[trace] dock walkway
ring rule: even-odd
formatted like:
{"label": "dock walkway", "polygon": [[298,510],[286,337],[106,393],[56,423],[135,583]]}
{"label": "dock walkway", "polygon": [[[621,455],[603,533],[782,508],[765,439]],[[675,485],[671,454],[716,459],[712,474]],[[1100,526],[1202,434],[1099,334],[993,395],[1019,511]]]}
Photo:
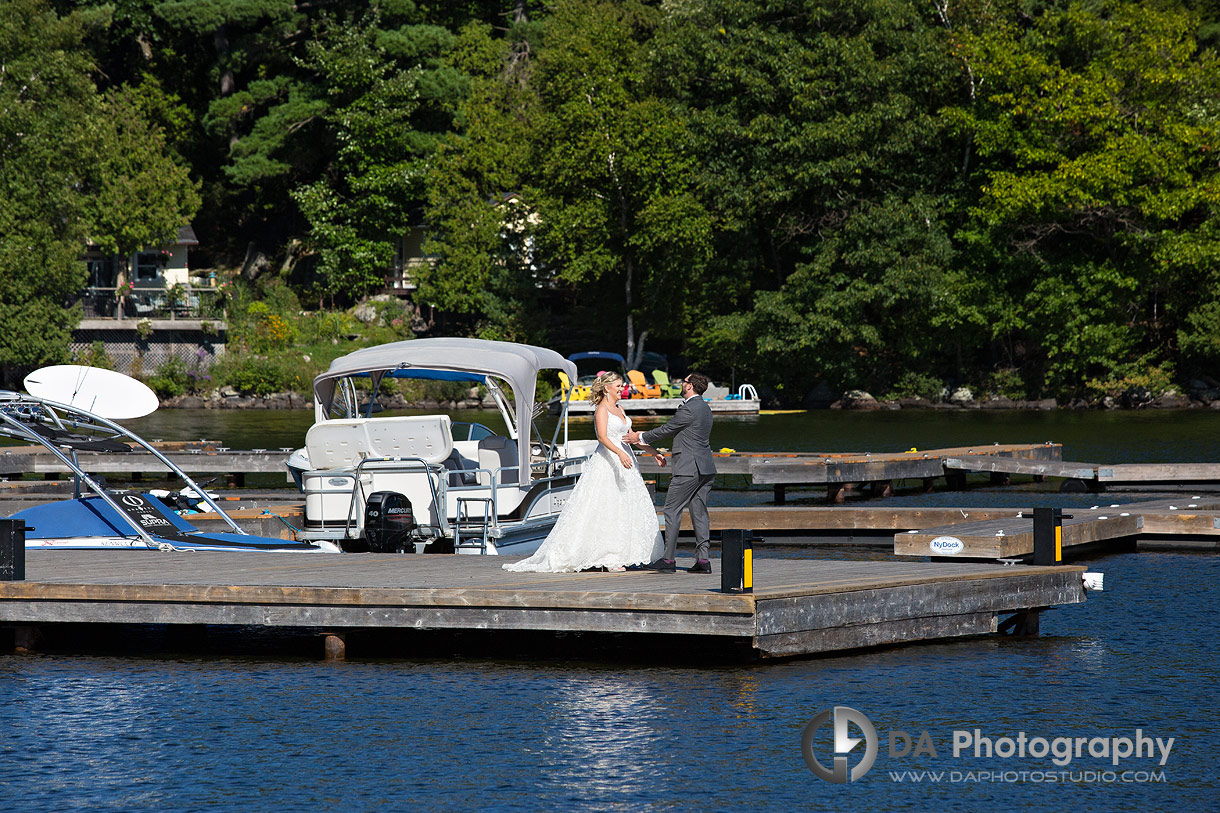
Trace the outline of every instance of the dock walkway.
{"label": "dock walkway", "polygon": [[[877,494],[892,493],[894,481],[917,479],[929,487],[934,478],[946,476],[944,458],[967,459],[976,455],[1037,461],[1057,461],[1061,455],[1061,446],[1053,443],[992,445],[889,453],[881,452],[835,453],[722,452],[715,455],[719,474],[745,476],[752,484],[773,486],[777,501],[782,503],[787,486],[825,485],[831,501],[842,502],[848,486],[869,483]],[[288,479],[286,464],[291,448],[242,450],[229,449],[208,440],[187,444],[163,445],[166,456],[189,475],[223,474],[239,485],[246,474],[279,474]],[[0,476],[32,475],[55,476],[68,473],[67,467],[40,446],[14,446],[0,448]],[[159,466],[151,456],[116,453],[80,452],[79,457],[85,470],[137,477]],[[670,469],[659,467],[649,456],[637,457],[643,474],[668,474]]]}
{"label": "dock walkway", "polygon": [[28,628],[46,624],[230,625],[320,631],[341,639],[346,630],[503,630],[705,636],[709,647],[745,646],[758,657],[793,656],[996,632],[999,615],[1084,602],[1080,566],[1008,567],[993,564],[772,559],[754,560],[754,594],[721,594],[718,576],[642,572],[557,574],[506,573],[501,557],[244,553],[168,553],[149,551],[30,551],[26,560],[27,581],[0,582],[0,625]]}
{"label": "dock walkway", "polygon": [[[1145,534],[1157,536],[1214,537],[1220,534],[1220,498],[1197,496],[1145,501],[1120,505],[1101,505],[1084,509],[1067,509],[1062,523],[1061,546],[1065,559],[1084,553],[1105,542],[1130,542]],[[1009,511],[1008,516],[995,516],[995,511],[974,509],[977,513],[971,521],[952,522],[894,534],[894,554],[910,556],[943,556],[944,547],[933,548],[933,540],[954,541],[955,557],[993,559],[1030,556],[1034,550],[1032,510]],[[1197,549],[1205,549],[1200,545],[1191,545]]]}
{"label": "dock walkway", "polygon": [[1211,483],[1220,482],[1220,464],[1194,463],[1105,464],[1051,460],[1029,460],[1008,456],[983,454],[974,456],[946,456],[943,462],[945,472],[988,472],[994,474],[1018,474],[1082,481],[1091,491],[1102,491],[1106,485],[1174,484]]}
{"label": "dock walkway", "polygon": [[[714,455],[719,474],[743,476],[753,486],[772,486],[777,504],[783,504],[789,487],[826,486],[829,501],[842,504],[848,492],[866,487],[874,496],[892,495],[895,482],[918,480],[929,490],[933,480],[943,477],[948,488],[964,489],[968,473],[989,473],[994,482],[1005,482],[1010,475],[1027,475],[1039,480],[1049,477],[1080,484],[1091,491],[1102,491],[1109,486],[1220,483],[1220,464],[1105,464],[1063,461],[1061,444],[997,444],[890,452],[719,452]],[[226,448],[211,440],[194,442],[157,444],[174,463],[190,475],[223,474],[232,484],[242,484],[246,474],[276,474],[288,479],[286,464],[291,448],[239,450]],[[66,466],[38,445],[0,447],[0,477],[35,475],[53,477],[68,473]],[[87,470],[138,478],[157,469],[152,456],[81,451],[80,458]],[[657,465],[650,456],[637,457],[642,474],[665,475],[670,471]]]}

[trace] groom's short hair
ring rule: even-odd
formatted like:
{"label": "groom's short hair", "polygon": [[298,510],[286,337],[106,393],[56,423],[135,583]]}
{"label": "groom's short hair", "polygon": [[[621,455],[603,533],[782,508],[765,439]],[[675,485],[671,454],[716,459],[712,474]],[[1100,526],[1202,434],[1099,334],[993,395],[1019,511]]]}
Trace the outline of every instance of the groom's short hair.
{"label": "groom's short hair", "polygon": [[690,383],[697,394],[701,395],[705,393],[710,383],[709,377],[700,373],[691,373],[686,376],[686,380]]}

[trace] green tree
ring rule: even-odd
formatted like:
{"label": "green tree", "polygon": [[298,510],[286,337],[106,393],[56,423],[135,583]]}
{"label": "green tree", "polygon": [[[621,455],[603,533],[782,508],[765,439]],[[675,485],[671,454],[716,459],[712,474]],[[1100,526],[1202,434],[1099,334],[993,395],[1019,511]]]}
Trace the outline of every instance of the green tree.
{"label": "green tree", "polygon": [[65,359],[71,331],[79,321],[79,308],[68,305],[85,285],[85,268],[81,258],[87,239],[111,251],[126,252],[169,239],[194,211],[198,199],[186,174],[168,155],[160,129],[146,121],[132,91],[122,87],[100,96],[90,77],[94,67],[84,41],[106,27],[110,17],[102,10],[81,10],[59,18],[42,0],[14,0],[0,22],[0,171],[0,363],[10,378],[18,370]]}
{"label": "green tree", "polygon": [[662,17],[644,3],[558,2],[547,24],[538,69],[538,85],[542,111],[536,121],[539,137],[533,188],[526,193],[537,207],[539,248],[564,283],[585,284],[611,278],[621,285],[628,366],[638,367],[648,333],[658,331],[679,332],[689,316],[698,313],[687,295],[711,256],[712,219],[695,190],[696,161],[693,144],[675,104],[657,94],[650,63],[651,38]]}
{"label": "green tree", "polygon": [[191,181],[188,169],[178,163],[170,153],[162,129],[145,119],[143,99],[138,90],[123,85],[101,96],[89,129],[88,168],[85,186],[90,239],[104,251],[126,257],[142,248],[170,244],[176,236],[178,228],[186,224],[199,208],[200,202],[196,184]]}
{"label": "green tree", "polygon": [[685,103],[699,158],[701,195],[718,213],[717,276],[701,297],[713,314],[693,334],[695,358],[703,366],[726,373],[730,363],[797,396],[820,378],[836,385],[887,386],[904,368],[943,365],[950,337],[910,329],[910,314],[934,315],[945,300],[946,272],[952,266],[951,215],[960,180],[953,171],[952,147],[933,112],[952,97],[952,64],[927,7],[903,0],[791,0],[762,4],[730,0],[709,0],[674,13],[659,40],[657,62],[667,67],[672,92]]}
{"label": "green tree", "polygon": [[0,122],[0,362],[11,385],[17,369],[66,358],[69,333],[79,317],[63,303],[84,285],[84,268],[79,259],[87,233],[83,200],[78,191],[87,168],[88,126],[95,110],[95,90],[88,77],[92,64],[81,42],[88,25],[105,23],[78,13],[59,18],[42,0],[13,0],[0,18]]}
{"label": "green tree", "polygon": [[961,237],[999,291],[984,309],[997,338],[1032,349],[1019,361],[1034,369],[1030,375],[1053,394],[1081,394],[1090,379],[1132,376],[1177,357],[1177,347],[1206,359],[1220,265],[1216,152],[1220,147],[1220,70],[1215,53],[1196,49],[1197,19],[1179,11],[1156,11],[1140,3],[1107,2],[1056,9],[1028,22],[1009,20],[961,37],[962,48],[975,67],[980,90],[971,104],[946,110],[945,119],[971,137],[979,158],[978,198]]}
{"label": "green tree", "polygon": [[458,109],[459,131],[445,138],[429,166],[427,220],[431,229],[426,249],[437,261],[417,271],[420,299],[475,321],[474,332],[486,338],[545,342],[545,320],[540,320],[540,285],[548,282],[531,251],[538,214],[519,195],[529,182],[539,103],[533,80],[536,27],[521,11],[504,37],[498,37],[490,25],[474,22],[462,28],[449,57],[455,69],[471,77],[471,90]]}
{"label": "green tree", "polygon": [[[340,11],[330,4],[293,4],[275,0],[166,0],[155,5],[161,24],[177,82],[167,86],[192,103],[209,141],[195,147],[196,164],[206,177],[204,229],[219,243],[254,276],[280,257],[279,270],[289,274],[301,258],[318,259],[323,269],[322,288],[359,294],[364,282],[352,289],[347,278],[330,278],[340,265],[350,261],[366,270],[354,272],[362,281],[375,260],[390,265],[386,248],[417,216],[424,195],[415,165],[434,148],[437,137],[451,128],[453,109],[466,90],[464,79],[441,59],[454,38],[448,27],[470,15],[494,13],[478,3],[423,5],[405,1],[348,4]],[[372,212],[396,199],[400,208],[394,230],[377,235],[376,222],[387,217]],[[368,192],[376,199],[359,208],[356,199]],[[212,44],[211,54],[200,50],[200,40]],[[357,50],[348,56],[339,52],[347,45]],[[187,63],[179,69],[170,56]],[[356,66],[368,74],[349,73]]]}
{"label": "green tree", "polygon": [[318,256],[318,266],[328,293],[358,297],[383,285],[385,273],[394,260],[394,239],[403,233],[412,203],[422,197],[423,156],[427,151],[411,121],[419,106],[418,71],[399,69],[377,43],[376,16],[360,24],[345,21],[326,28],[326,35],[308,46],[302,62],[328,90],[327,110],[323,118],[328,140],[335,145],[335,154],[322,178],[295,189],[293,195],[310,224],[309,245]]}
{"label": "green tree", "polygon": [[[433,243],[441,259],[428,281],[430,292],[448,286],[450,278],[466,289],[481,287],[493,296],[477,298],[486,316],[515,310],[529,286],[556,286],[587,295],[618,288],[613,300],[598,302],[601,317],[624,319],[628,364],[638,365],[649,332],[681,329],[692,281],[698,279],[710,253],[711,217],[693,191],[695,161],[684,125],[676,110],[652,90],[647,45],[661,15],[645,4],[572,0],[556,3],[545,22],[536,61],[523,57],[521,48],[470,39],[472,49],[496,54],[499,73],[481,83],[466,110],[464,138],[442,155],[444,177],[455,178],[454,193],[438,193],[433,206],[448,229]],[[458,213],[476,226],[464,231]]]}

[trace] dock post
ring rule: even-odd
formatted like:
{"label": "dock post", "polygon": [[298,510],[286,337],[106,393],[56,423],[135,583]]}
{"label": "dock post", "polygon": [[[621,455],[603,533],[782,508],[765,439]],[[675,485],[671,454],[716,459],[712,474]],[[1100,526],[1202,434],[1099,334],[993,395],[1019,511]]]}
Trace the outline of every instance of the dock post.
{"label": "dock post", "polygon": [[13,627],[13,652],[17,654],[31,654],[37,652],[43,644],[44,637],[41,627],[35,624],[24,624]]}
{"label": "dock post", "polygon": [[721,532],[721,591],[725,593],[752,593],[752,530],[726,529]]}
{"label": "dock post", "polygon": [[26,527],[23,520],[4,519],[0,521],[0,581],[19,581],[25,579],[25,535]]}
{"label": "dock post", "polygon": [[1035,507],[1033,513],[1033,534],[1034,540],[1033,563],[1037,565],[1054,565],[1062,562],[1062,510],[1058,508]]}
{"label": "dock post", "polygon": [[324,645],[325,661],[329,662],[346,660],[346,637],[340,633],[326,633],[324,636]]}
{"label": "dock post", "polygon": [[786,487],[781,484],[774,485],[774,501],[776,505],[784,505],[786,500]]}
{"label": "dock post", "polygon": [[1019,610],[998,626],[997,632],[1010,634],[1014,636],[1038,636],[1040,631],[1040,617],[1042,608],[1029,608],[1031,609]]}

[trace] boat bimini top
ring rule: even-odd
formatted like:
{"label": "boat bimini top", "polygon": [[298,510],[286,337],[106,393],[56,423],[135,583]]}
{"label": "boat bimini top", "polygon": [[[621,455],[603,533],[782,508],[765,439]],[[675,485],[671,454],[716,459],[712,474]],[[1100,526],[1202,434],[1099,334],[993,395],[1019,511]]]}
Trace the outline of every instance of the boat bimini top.
{"label": "boat bimini top", "polygon": [[[325,422],[339,402],[348,400],[346,414],[356,417],[357,406],[350,389],[342,388],[341,380],[357,377],[371,377],[371,392],[375,394],[383,378],[407,378],[478,383],[486,386],[494,398],[517,445],[519,471],[530,471],[530,439],[537,378],[541,370],[558,370],[575,379],[576,364],[554,351],[536,346],[468,338],[431,338],[401,341],[358,350],[334,360],[327,371],[317,376],[313,383],[316,423]],[[498,381],[504,381],[513,392],[512,403],[506,398]],[[369,400],[370,417],[374,399]]]}

